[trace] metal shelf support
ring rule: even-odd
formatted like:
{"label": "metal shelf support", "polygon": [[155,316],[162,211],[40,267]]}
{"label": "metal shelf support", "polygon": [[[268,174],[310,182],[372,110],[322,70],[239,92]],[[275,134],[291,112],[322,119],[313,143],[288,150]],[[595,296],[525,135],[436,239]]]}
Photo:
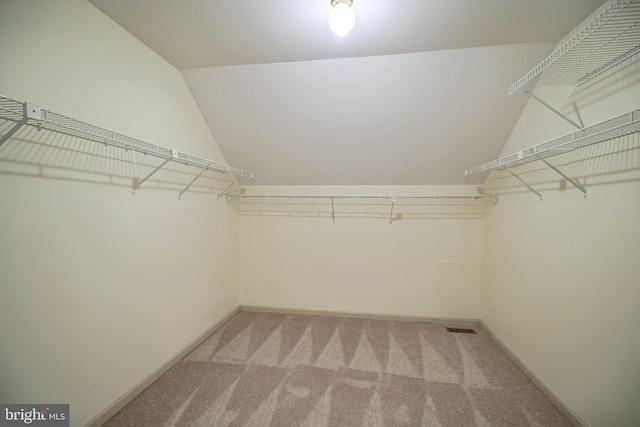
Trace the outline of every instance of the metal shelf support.
{"label": "metal shelf support", "polygon": [[393,196],[391,199],[391,210],[389,220],[389,224],[392,224],[393,220],[393,212],[396,200],[395,196],[394,198]]}
{"label": "metal shelf support", "polygon": [[583,192],[585,201],[587,198],[587,192],[585,188],[580,184],[576,181],[572,179],[565,174],[556,167],[551,164],[545,159],[537,154],[536,153],[536,157],[543,162],[549,167],[564,178],[574,186]]}
{"label": "metal shelf support", "polygon": [[218,200],[222,197],[228,195],[229,189],[235,184],[237,184],[238,180],[238,179],[234,177],[234,178],[230,185],[225,188],[217,197],[217,201]]}
{"label": "metal shelf support", "polygon": [[4,135],[0,139],[0,147],[12,136],[25,124],[31,119],[35,120],[39,120],[42,115],[42,111],[40,107],[34,104],[26,102],[22,104],[22,118]]}
{"label": "metal shelf support", "polygon": [[146,181],[163,167],[170,161],[172,160],[172,158],[168,158],[162,163],[158,166],[149,174],[144,178],[138,182],[135,182],[133,186],[133,193]]}
{"label": "metal shelf support", "polygon": [[205,168],[179,193],[178,199],[180,200],[183,193],[187,191],[196,180],[206,172],[209,169]]}
{"label": "metal shelf support", "polygon": [[26,123],[29,119],[29,118],[25,116],[24,118],[23,118],[19,121],[4,135],[0,138],[0,146],[1,146]]}
{"label": "metal shelf support", "polygon": [[333,223],[335,223],[335,214],[334,199],[335,198],[331,197],[332,216]]}
{"label": "metal shelf support", "polygon": [[529,91],[525,91],[525,93],[556,114],[563,119],[571,124],[578,129],[583,129],[583,126],[578,124],[570,119],[559,111],[534,94],[533,93]]}
{"label": "metal shelf support", "polygon": [[535,193],[539,198],[542,203],[543,199],[542,195],[535,190],[527,183],[520,177],[512,171],[509,167],[505,167],[506,170],[523,184],[531,191]]}
{"label": "metal shelf support", "polygon": [[241,187],[243,185],[252,177],[246,177],[246,178],[241,184],[238,184],[238,183],[239,179],[239,177],[234,177],[234,178],[230,185],[225,188],[217,197],[218,201],[222,196],[229,197],[230,190],[234,184],[236,184]]}
{"label": "metal shelf support", "polygon": [[487,187],[483,184],[482,184],[472,177],[467,171],[465,174],[469,179],[489,193],[491,197],[492,203],[495,204],[499,202],[499,200],[498,196],[494,193]]}

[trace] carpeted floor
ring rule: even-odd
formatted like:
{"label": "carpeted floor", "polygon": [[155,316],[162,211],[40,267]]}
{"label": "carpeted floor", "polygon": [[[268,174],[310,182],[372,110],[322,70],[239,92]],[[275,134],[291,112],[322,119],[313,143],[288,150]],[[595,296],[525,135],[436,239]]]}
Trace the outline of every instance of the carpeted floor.
{"label": "carpeted floor", "polygon": [[501,351],[482,330],[477,329],[477,335],[449,333],[442,325],[421,323],[376,321],[327,317],[241,312],[107,422],[105,426],[366,426],[567,426],[572,425]]}

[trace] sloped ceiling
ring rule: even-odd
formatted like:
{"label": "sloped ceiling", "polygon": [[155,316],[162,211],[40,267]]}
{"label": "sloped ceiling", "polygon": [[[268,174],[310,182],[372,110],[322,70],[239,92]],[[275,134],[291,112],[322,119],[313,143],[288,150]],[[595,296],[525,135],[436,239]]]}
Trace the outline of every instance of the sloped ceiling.
{"label": "sloped ceiling", "polygon": [[310,185],[337,184],[469,184],[462,171],[498,156],[526,102],[526,94],[506,95],[507,87],[543,59],[564,36],[601,5],[603,0],[353,0],[358,23],[350,35],[339,39],[328,29],[326,20],[331,7],[328,0],[181,0],[90,0],[97,7],[183,72],[183,76],[230,165],[256,173],[254,184]]}

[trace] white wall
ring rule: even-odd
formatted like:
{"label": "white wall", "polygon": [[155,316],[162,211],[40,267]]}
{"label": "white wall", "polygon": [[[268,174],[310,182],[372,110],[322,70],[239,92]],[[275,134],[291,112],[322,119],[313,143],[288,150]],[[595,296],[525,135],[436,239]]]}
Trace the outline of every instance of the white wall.
{"label": "white wall", "polygon": [[[25,165],[7,161],[7,156],[19,156],[20,143],[10,139],[0,150],[0,343],[0,403],[70,403],[72,426],[84,424],[237,306],[236,266],[237,216],[225,202],[217,203],[214,195],[189,191],[179,202],[176,190],[141,189],[134,197],[126,186],[94,182],[68,170],[64,180],[22,174]],[[171,148],[175,148],[218,161],[225,162],[178,71],[89,4],[81,0],[1,1],[0,6],[0,94],[39,104],[44,108]]]}
{"label": "white wall", "polygon": [[[240,303],[246,305],[378,314],[433,317],[450,317],[476,319],[480,318],[479,275],[474,268],[465,268],[466,264],[482,261],[482,219],[438,219],[422,220],[402,219],[389,224],[388,220],[380,218],[336,218],[335,223],[328,217],[241,216],[239,221],[240,269]],[[260,187],[248,188],[247,193],[316,195],[436,195],[473,194],[476,187],[375,187]],[[464,304],[452,304],[455,297],[441,288],[449,284],[456,272],[444,261],[462,263],[467,289],[463,290]]]}
{"label": "white wall", "polygon": [[[587,149],[591,159],[566,165],[590,190],[588,201],[549,172],[531,172],[525,176],[545,193],[542,205],[516,182],[496,176],[491,185],[508,193],[484,220],[402,220],[390,225],[381,219],[328,219],[242,216],[239,221],[230,207],[209,195],[190,192],[178,203],[172,190],[141,190],[134,198],[124,186],[10,173],[15,164],[0,163],[0,343],[0,402],[71,403],[72,425],[84,424],[238,304],[235,255],[240,246],[241,304],[418,316],[444,316],[460,308],[442,303],[441,286],[452,281],[448,262],[485,263],[483,319],[589,426],[630,425],[640,417],[637,401],[640,394],[640,335],[639,240],[640,189],[638,135],[623,140],[624,153]],[[123,133],[225,162],[177,71],[86,2],[78,0],[0,2],[0,92]],[[540,90],[536,93],[575,117],[573,103],[587,125],[640,106],[639,69],[635,62],[573,97],[566,89]],[[507,154],[572,130],[570,126],[530,101],[503,153]],[[0,149],[0,158],[15,145],[12,140]],[[470,310],[454,317],[478,317]],[[374,194],[387,193],[384,188],[369,188]]]}
{"label": "white wall", "polygon": [[[483,321],[589,426],[633,426],[640,420],[640,276],[640,137],[636,134],[616,141],[586,148],[581,151],[548,159],[570,176],[577,178],[588,189],[588,200],[583,200],[582,193],[540,164],[519,168],[523,177],[543,194],[544,202],[517,182],[501,173],[489,180],[489,186],[505,194],[485,219],[486,233]],[[640,108],[640,58],[634,58],[594,81],[588,87],[574,90],[565,87],[536,89],[535,93],[572,118],[588,125]],[[531,99],[501,154],[506,155],[576,130]]]}

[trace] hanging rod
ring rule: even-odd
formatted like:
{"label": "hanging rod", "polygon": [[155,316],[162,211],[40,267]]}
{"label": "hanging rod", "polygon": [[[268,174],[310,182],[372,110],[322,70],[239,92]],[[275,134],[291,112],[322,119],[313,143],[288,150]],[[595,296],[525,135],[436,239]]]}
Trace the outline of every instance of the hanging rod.
{"label": "hanging rod", "polygon": [[[103,144],[154,156],[166,160],[161,166],[171,161],[211,171],[230,174],[236,177],[244,177],[246,181],[254,177],[253,173],[236,168],[176,150],[170,149],[111,131],[55,113],[45,110],[34,104],[19,101],[0,95],[0,118],[17,123],[12,129],[0,138],[0,145],[24,125],[46,130]],[[134,190],[148,177],[137,183]]]}
{"label": "hanging rod", "polygon": [[313,196],[299,195],[231,195],[231,199],[299,199],[303,200],[308,199],[317,199],[328,200],[332,199],[336,200],[345,199],[380,200],[405,199],[426,199],[435,200],[460,199],[473,200],[490,199],[490,197],[481,195],[465,196],[373,196],[351,195],[344,195],[340,196],[332,195]]}

